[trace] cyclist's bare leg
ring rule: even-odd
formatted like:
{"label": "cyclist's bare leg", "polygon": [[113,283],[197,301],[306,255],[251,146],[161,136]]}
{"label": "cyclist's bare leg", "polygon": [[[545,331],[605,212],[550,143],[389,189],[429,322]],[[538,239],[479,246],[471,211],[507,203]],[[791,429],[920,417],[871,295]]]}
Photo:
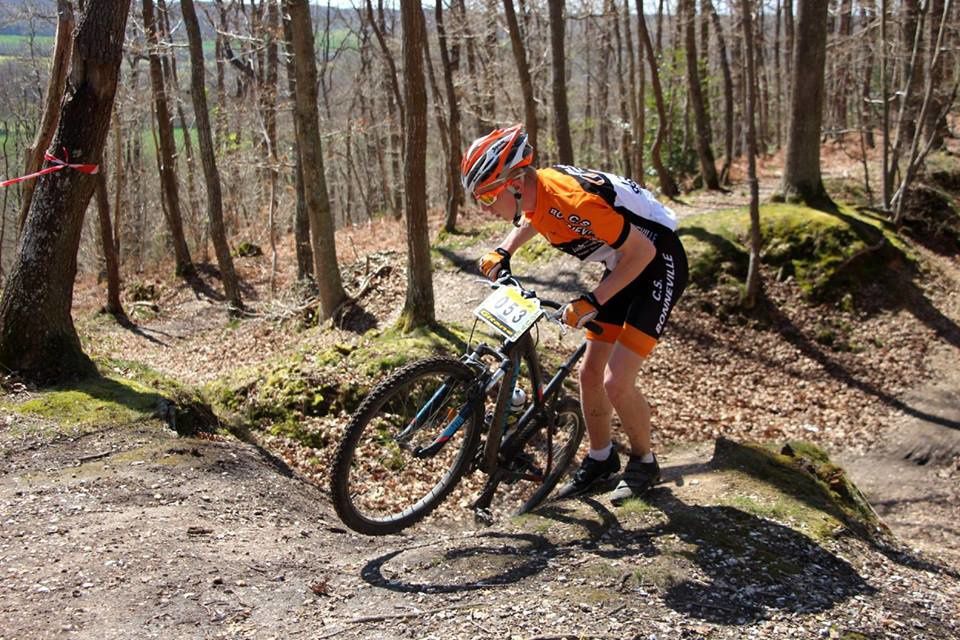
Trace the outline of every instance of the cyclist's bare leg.
{"label": "cyclist's bare leg", "polygon": [[579,373],[581,404],[591,449],[603,449],[611,443],[611,420],[613,407],[604,389],[604,379],[608,361],[615,345],[613,344],[592,340],[587,343],[586,351],[581,363]]}
{"label": "cyclist's bare leg", "polygon": [[651,452],[651,414],[648,402],[635,383],[644,358],[618,342],[612,348],[607,364],[603,385],[605,395],[617,412],[630,442],[632,455],[644,455]]}

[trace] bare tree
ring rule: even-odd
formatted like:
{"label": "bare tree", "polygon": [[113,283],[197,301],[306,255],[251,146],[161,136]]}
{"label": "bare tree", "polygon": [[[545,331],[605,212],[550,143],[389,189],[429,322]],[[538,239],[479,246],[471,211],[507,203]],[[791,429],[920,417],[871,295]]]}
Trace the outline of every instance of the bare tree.
{"label": "bare tree", "polygon": [[568,106],[565,65],[565,29],[564,0],[548,0],[548,7],[550,19],[550,36],[552,59],[552,68],[553,108],[555,135],[558,149],[559,162],[563,164],[573,164],[574,156],[569,125],[569,110]]}
{"label": "bare tree", "polygon": [[296,77],[295,116],[297,123],[298,144],[304,180],[306,208],[310,225],[314,272],[320,300],[320,319],[329,319],[346,299],[336,255],[334,230],[326,184],[319,126],[319,116],[317,102],[317,76],[313,34],[308,0],[285,0],[285,9],[290,15],[290,28]]}
{"label": "bare tree", "polygon": [[188,38],[191,63],[191,92],[201,157],[206,184],[207,202],[207,214],[209,222],[210,234],[214,247],[228,304],[232,312],[238,312],[243,306],[239,285],[224,227],[222,197],[220,177],[216,162],[205,92],[205,75],[201,35],[193,0],[181,0],[181,8]]}
{"label": "bare tree", "polygon": [[[96,177],[69,168],[39,177],[25,224],[19,251],[0,300],[0,363],[6,369],[39,381],[51,381],[77,376],[95,375],[96,367],[83,351],[70,314],[83,217],[95,187]],[[101,0],[87,0],[76,30],[68,79],[72,90],[63,98],[60,120],[50,148],[67,150],[72,162],[97,162],[101,156],[109,127],[122,54],[123,36],[130,3]]]}
{"label": "bare tree", "polygon": [[426,147],[427,131],[427,99],[424,84],[422,45],[427,35],[420,0],[400,0],[403,37],[403,56],[405,73],[404,90],[405,114],[404,171],[408,260],[406,301],[398,324],[405,331],[434,323],[435,315],[426,202],[426,156],[422,150]]}
{"label": "bare tree", "polygon": [[[754,47],[746,46],[745,50],[747,79],[746,86],[746,100],[744,112],[746,120],[746,134],[748,169],[748,179],[750,191],[750,245],[748,271],[745,292],[744,305],[748,308],[752,308],[756,305],[761,285],[759,270],[761,243],[759,207],[759,188],[756,169],[757,139],[755,121],[756,93],[756,70]],[[744,42],[753,42],[753,9],[751,0],[741,0],[741,14]]]}
{"label": "bare tree", "polygon": [[449,150],[446,178],[447,187],[446,210],[444,229],[449,232],[455,230],[458,214],[458,210],[463,201],[463,191],[459,176],[459,160],[462,146],[460,109],[452,72],[459,66],[459,46],[448,47],[448,39],[442,11],[443,0],[436,0],[435,16],[448,112]]}
{"label": "bare tree", "polygon": [[687,80],[690,103],[694,116],[696,131],[696,149],[700,164],[703,183],[706,188],[714,190],[720,189],[712,148],[712,138],[710,124],[704,101],[700,77],[699,62],[697,52],[695,28],[696,8],[694,0],[683,0],[683,16],[686,54]]}
{"label": "bare tree", "polygon": [[[919,170],[926,156],[938,140],[936,128],[927,130],[919,124],[913,128],[912,137],[899,187],[893,197],[892,204],[894,210],[893,221],[898,225],[902,219],[906,193]],[[933,74],[927,78],[925,91],[921,98],[920,109],[918,116],[918,123],[937,122],[945,116],[956,97],[959,79],[955,83],[948,99],[944,102],[934,99],[934,91]],[[939,8],[938,35],[933,47],[929,67],[934,70],[939,65],[947,17],[950,12],[952,0],[946,0],[945,6]],[[926,115],[932,110],[938,110],[936,116],[931,118]],[[905,102],[910,97],[908,89],[904,98]],[[926,140],[922,142],[925,131],[929,131]]]}
{"label": "bare tree", "polygon": [[[313,279],[313,259],[311,245],[309,220],[306,210],[306,198],[301,157],[299,151],[294,152],[294,177],[296,200],[294,219],[294,240],[297,263],[297,282],[305,282]],[[294,66],[293,45],[289,14],[283,11],[283,24],[286,53],[286,66],[289,92],[291,96],[296,96],[296,71]],[[292,123],[294,140],[299,139],[296,117]]]}
{"label": "bare tree", "polygon": [[824,74],[826,54],[826,27],[828,0],[798,0],[797,35],[792,68],[794,75],[787,148],[780,197],[803,202],[811,206],[830,207],[832,202],[823,185],[820,166],[820,144],[821,126],[824,103]]}
{"label": "bare tree", "polygon": [[538,126],[537,113],[531,76],[519,24],[514,7],[513,0],[503,0],[504,13],[508,27],[508,31],[523,98],[525,118],[525,127],[531,144],[534,148],[538,148]]}
{"label": "bare tree", "polygon": [[179,193],[175,165],[175,146],[171,117],[168,106],[161,56],[157,23],[155,18],[153,0],[142,0],[142,7],[144,25],[148,39],[150,76],[160,145],[160,174],[166,206],[164,209],[173,245],[177,276],[189,278],[196,273],[185,238],[179,201]]}
{"label": "bare tree", "polygon": [[96,175],[96,184],[95,188],[101,244],[104,258],[108,289],[107,300],[104,310],[117,318],[121,319],[126,317],[120,298],[120,285],[119,262],[114,241],[113,225],[111,221],[110,206],[103,163],[101,163],[100,170]]}
{"label": "bare tree", "polygon": [[656,56],[645,21],[642,0],[636,0],[640,43],[646,55],[651,74],[651,85],[654,95],[658,116],[658,125],[655,140],[651,149],[651,161],[658,175],[661,192],[668,197],[675,197],[679,192],[676,182],[663,164],[661,154],[662,145],[665,139],[667,128],[668,118],[664,102]]}
{"label": "bare tree", "polygon": [[[60,114],[60,104],[64,93],[66,78],[69,68],[75,22],[72,3],[68,0],[57,0],[57,27],[51,67],[42,116],[33,143],[28,147],[24,174],[32,174],[39,169],[43,161],[45,152],[54,134]],[[18,231],[22,233],[23,228],[35,185],[34,181],[26,181],[23,186],[21,209],[18,224]]]}
{"label": "bare tree", "polygon": [[704,10],[708,12],[713,23],[717,41],[719,58],[723,79],[724,113],[724,161],[720,172],[719,181],[724,184],[729,184],[729,175],[733,154],[734,120],[734,94],[732,76],[730,69],[729,58],[723,29],[718,15],[711,0],[703,0]]}

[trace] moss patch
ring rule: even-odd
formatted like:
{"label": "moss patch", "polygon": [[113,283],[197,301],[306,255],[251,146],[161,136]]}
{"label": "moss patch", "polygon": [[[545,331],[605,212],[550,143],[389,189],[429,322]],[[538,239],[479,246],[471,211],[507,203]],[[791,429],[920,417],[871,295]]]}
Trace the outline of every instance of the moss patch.
{"label": "moss patch", "polygon": [[36,392],[32,398],[24,402],[5,402],[0,405],[4,410],[48,419],[68,427],[86,426],[106,426],[127,423],[150,416],[156,411],[163,397],[153,389],[139,382],[119,377],[111,376],[92,378]]}
{"label": "moss patch", "polygon": [[241,370],[203,387],[203,396],[222,413],[230,417],[234,428],[265,428],[275,435],[285,436],[312,447],[322,447],[328,444],[328,435],[302,423],[304,416],[317,417],[352,413],[370,390],[384,375],[417,359],[441,353],[452,355],[462,353],[465,347],[467,333],[459,328],[432,327],[418,329],[406,334],[394,328],[379,332],[369,332],[353,344],[338,344],[318,352],[309,351],[307,347],[255,368]]}
{"label": "moss patch", "polygon": [[833,534],[840,526],[869,541],[876,542],[889,533],[860,491],[849,479],[841,468],[832,463],[826,453],[814,445],[803,442],[789,442],[781,448],[750,443],[740,444],[722,438],[717,441],[712,465],[719,469],[735,469],[748,478],[769,486],[770,491],[759,491],[760,496],[752,495],[749,482],[736,483],[730,499],[731,505],[759,516],[799,523],[817,538],[823,538]]}
{"label": "moss patch", "polygon": [[[856,295],[869,283],[884,280],[886,272],[897,265],[908,262],[903,245],[881,220],[841,205],[833,214],[794,204],[769,204],[761,207],[762,262],[776,269],[780,279],[794,277],[805,296],[814,301],[838,298],[847,293]],[[746,275],[748,260],[749,212],[739,209],[692,216],[683,220],[679,231],[690,260],[691,281],[701,289],[710,289],[733,280],[742,281]]]}

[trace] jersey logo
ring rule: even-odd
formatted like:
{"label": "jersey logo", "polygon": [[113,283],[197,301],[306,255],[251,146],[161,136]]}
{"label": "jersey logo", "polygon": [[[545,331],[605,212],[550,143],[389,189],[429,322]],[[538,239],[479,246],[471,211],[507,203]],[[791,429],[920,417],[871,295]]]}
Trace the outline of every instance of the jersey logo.
{"label": "jersey logo", "polygon": [[582,218],[574,213],[565,218],[564,214],[557,209],[552,207],[547,211],[551,216],[562,221],[566,220],[566,226],[568,230],[581,236],[593,236],[596,234],[591,230],[592,222],[588,219]]}
{"label": "jersey logo", "polygon": [[599,249],[604,246],[604,243],[598,240],[591,240],[586,238],[582,238],[559,244],[553,245],[558,249],[581,260],[585,260],[587,258]]}

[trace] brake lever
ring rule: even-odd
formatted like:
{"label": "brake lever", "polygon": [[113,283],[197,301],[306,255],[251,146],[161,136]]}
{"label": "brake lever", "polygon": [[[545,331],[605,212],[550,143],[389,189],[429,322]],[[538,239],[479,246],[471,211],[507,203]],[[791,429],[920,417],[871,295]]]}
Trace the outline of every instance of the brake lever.
{"label": "brake lever", "polygon": [[[572,327],[571,327],[561,320],[563,308],[562,306],[561,308],[549,313],[545,313],[546,317],[560,326],[561,331],[561,335],[565,335]],[[588,330],[597,335],[601,335],[604,331],[601,325],[593,321],[586,322],[583,328]]]}

